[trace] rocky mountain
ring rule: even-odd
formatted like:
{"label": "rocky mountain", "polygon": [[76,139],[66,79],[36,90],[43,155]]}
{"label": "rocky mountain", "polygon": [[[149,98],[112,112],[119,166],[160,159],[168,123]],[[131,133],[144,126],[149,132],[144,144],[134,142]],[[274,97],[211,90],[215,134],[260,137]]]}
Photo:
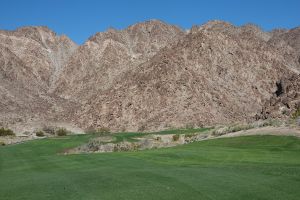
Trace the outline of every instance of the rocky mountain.
{"label": "rocky mountain", "polygon": [[0,31],[0,92],[1,124],[15,128],[35,120],[36,127],[48,121],[64,122],[83,129],[90,128],[108,127],[113,130],[139,131],[164,129],[172,127],[197,126],[256,120],[260,118],[277,117],[286,117],[300,107],[300,94],[299,75],[300,71],[299,52],[299,28],[288,30],[277,30],[267,33],[251,23],[240,27],[221,21],[211,21],[200,26],[194,26],[188,31],[184,31],[177,27],[157,20],[153,20],[133,25],[123,30],[110,29],[105,32],[98,33],[91,37],[82,45],[78,47],[65,36],[59,36],[45,27],[26,27],[11,31]]}
{"label": "rocky mountain", "polygon": [[147,61],[155,55],[159,51],[166,46],[177,42],[179,38],[183,37],[184,33],[180,28],[155,20],[143,23],[139,23],[135,25],[131,26],[124,30],[119,31],[112,28],[105,32],[98,33],[87,40],[73,55],[64,69],[62,77],[56,84],[57,85],[55,93],[64,98],[71,99],[81,102],[86,102],[94,94],[113,87],[114,79],[129,70],[134,70],[139,65]]}
{"label": "rocky mountain", "polygon": [[269,43],[273,45],[277,48],[287,49],[286,50],[286,54],[284,55],[287,59],[291,60],[295,60],[300,66],[300,27],[295,28],[290,30],[277,29],[271,32],[272,36],[272,37],[269,41]]}
{"label": "rocky mountain", "polygon": [[0,31],[0,93],[0,126],[11,126],[16,124],[16,127],[23,126],[33,120],[42,121],[45,116],[49,117],[48,115],[53,107],[57,101],[61,103],[65,101],[53,96],[48,92],[53,88],[57,78],[60,77],[60,73],[72,53],[76,50],[77,46],[75,43],[65,36],[58,36],[52,31],[45,27],[24,27],[13,31]]}

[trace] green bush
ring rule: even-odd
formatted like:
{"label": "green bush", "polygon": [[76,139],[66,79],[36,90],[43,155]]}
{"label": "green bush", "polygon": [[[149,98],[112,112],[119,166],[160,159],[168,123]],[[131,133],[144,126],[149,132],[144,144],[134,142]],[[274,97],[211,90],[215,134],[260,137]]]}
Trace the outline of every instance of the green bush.
{"label": "green bush", "polygon": [[173,141],[178,141],[180,136],[178,135],[173,135]]}
{"label": "green bush", "polygon": [[253,126],[249,125],[235,125],[230,127],[229,128],[229,132],[237,132],[243,130],[247,130],[253,128]]}
{"label": "green bush", "polygon": [[189,134],[185,134],[186,139],[187,138],[190,138],[196,135],[193,133],[187,133]]}
{"label": "green bush", "polygon": [[102,127],[98,129],[97,128],[97,133],[110,133],[110,129],[106,127]]}
{"label": "green bush", "polygon": [[56,135],[59,136],[66,136],[67,134],[67,130],[64,128],[60,128],[56,131]]}
{"label": "green bush", "polygon": [[296,118],[300,117],[300,108],[298,108],[292,115],[293,120],[294,119],[298,119]]}
{"label": "green bush", "polygon": [[5,146],[5,143],[1,141],[0,142],[0,146]]}
{"label": "green bush", "polygon": [[37,131],[36,134],[37,137],[43,137],[45,135],[43,131]]}
{"label": "green bush", "polygon": [[0,136],[15,136],[15,134],[12,130],[8,129],[6,129],[2,127],[1,129],[0,127]]}

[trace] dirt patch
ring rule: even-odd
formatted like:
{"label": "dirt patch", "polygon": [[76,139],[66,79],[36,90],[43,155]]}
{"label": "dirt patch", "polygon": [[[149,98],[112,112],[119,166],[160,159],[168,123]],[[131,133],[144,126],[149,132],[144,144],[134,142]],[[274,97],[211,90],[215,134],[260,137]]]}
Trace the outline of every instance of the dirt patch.
{"label": "dirt patch", "polygon": [[286,136],[293,136],[300,137],[300,128],[284,127],[263,127],[261,128],[257,128],[231,133],[226,134],[218,137],[218,138],[229,137],[247,136],[252,135],[267,135]]}
{"label": "dirt patch", "polygon": [[5,143],[3,144],[8,145],[14,144],[23,143],[23,142],[35,139],[38,139],[30,136],[26,137],[26,136],[19,137],[21,136],[1,136],[0,139],[1,143]]}

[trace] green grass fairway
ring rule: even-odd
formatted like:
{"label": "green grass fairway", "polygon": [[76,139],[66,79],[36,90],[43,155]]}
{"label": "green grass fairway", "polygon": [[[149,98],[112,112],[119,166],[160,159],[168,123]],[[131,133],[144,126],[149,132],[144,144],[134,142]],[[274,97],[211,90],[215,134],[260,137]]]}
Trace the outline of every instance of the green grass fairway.
{"label": "green grass fairway", "polygon": [[186,200],[191,199],[200,200],[221,199],[234,200],[280,200],[300,200],[300,139],[293,137],[263,136],[253,136],[221,139],[209,140],[171,148],[142,151],[99,154],[65,155],[58,154],[64,149],[76,146],[86,141],[93,136],[87,135],[69,136],[59,140],[49,139],[35,140],[23,144],[0,147],[0,200],[42,200],[46,199],[53,200],[102,200],[111,199],[145,200],[149,199],[153,200],[170,199]]}

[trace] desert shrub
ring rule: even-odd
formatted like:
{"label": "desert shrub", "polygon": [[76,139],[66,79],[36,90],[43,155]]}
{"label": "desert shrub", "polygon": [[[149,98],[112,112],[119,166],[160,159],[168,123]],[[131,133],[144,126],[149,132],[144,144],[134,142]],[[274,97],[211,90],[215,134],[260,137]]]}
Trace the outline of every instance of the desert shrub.
{"label": "desert shrub", "polygon": [[157,141],[161,141],[161,136],[160,138],[159,136],[154,139]]}
{"label": "desert shrub", "polygon": [[174,141],[178,141],[180,136],[178,135],[174,135],[172,136],[173,140]]}
{"label": "desert shrub", "polygon": [[293,120],[294,119],[298,119],[296,118],[300,117],[300,108],[298,108],[292,115]]}
{"label": "desert shrub", "polygon": [[277,119],[268,119],[264,121],[263,126],[273,126],[277,127],[283,125],[284,123],[285,122]]}
{"label": "desert shrub", "polygon": [[8,129],[6,129],[2,127],[1,129],[0,127],[0,136],[15,136],[15,134],[12,130]]}
{"label": "desert shrub", "polygon": [[253,128],[253,126],[251,125],[232,125],[234,126],[230,126],[228,130],[230,132],[237,132],[243,130],[247,130]]}
{"label": "desert shrub", "polygon": [[216,131],[219,129],[216,129],[212,131],[212,136],[218,136],[218,132]]}
{"label": "desert shrub", "polygon": [[36,134],[37,137],[43,137],[45,135],[43,131],[37,131]]}
{"label": "desert shrub", "polygon": [[191,138],[196,135],[192,133],[190,133],[188,134],[183,135],[187,138]]}
{"label": "desert shrub", "polygon": [[252,123],[251,126],[253,126],[253,128],[263,127],[268,126],[280,126],[285,122],[275,119],[266,119],[268,120],[263,120],[257,121]]}
{"label": "desert shrub", "polygon": [[199,122],[195,125],[197,125],[197,127],[202,128],[204,128],[204,123],[203,122]]}
{"label": "desert shrub", "polygon": [[97,133],[110,133],[110,129],[107,127],[102,127],[98,129],[97,128]]}
{"label": "desert shrub", "polygon": [[220,136],[228,133],[236,132],[244,130],[248,130],[249,129],[254,128],[254,125],[250,124],[234,124],[236,125],[232,125],[223,127],[216,129],[212,132],[212,135],[216,136]]}
{"label": "desert shrub", "polygon": [[135,151],[139,150],[140,146],[139,144],[133,143],[132,146],[133,144],[132,150]]}
{"label": "desert shrub", "polygon": [[59,136],[66,136],[67,134],[67,130],[64,128],[60,128],[56,131],[56,135]]}
{"label": "desert shrub", "polygon": [[220,136],[225,134],[229,132],[229,127],[222,127],[220,128],[214,129],[212,133],[213,136]]}

